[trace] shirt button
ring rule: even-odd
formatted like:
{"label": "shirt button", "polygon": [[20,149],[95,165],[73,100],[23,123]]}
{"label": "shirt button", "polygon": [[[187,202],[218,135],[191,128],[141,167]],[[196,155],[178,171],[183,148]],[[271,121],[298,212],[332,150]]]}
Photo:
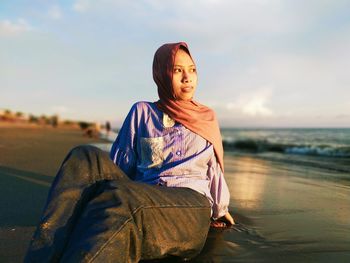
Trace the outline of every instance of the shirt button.
{"label": "shirt button", "polygon": [[181,151],[177,151],[176,154],[176,155],[180,156],[181,155]]}

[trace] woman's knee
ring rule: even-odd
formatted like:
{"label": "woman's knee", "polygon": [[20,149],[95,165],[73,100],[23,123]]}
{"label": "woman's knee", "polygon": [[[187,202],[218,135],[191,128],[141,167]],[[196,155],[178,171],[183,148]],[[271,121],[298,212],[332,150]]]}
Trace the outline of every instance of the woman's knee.
{"label": "woman's knee", "polygon": [[83,167],[84,164],[88,164],[90,168],[91,166],[96,167],[100,167],[101,162],[102,163],[106,163],[107,164],[112,161],[109,157],[108,153],[103,151],[100,149],[94,146],[90,145],[80,145],[75,147],[71,150],[67,156],[65,161],[68,161],[76,163]]}
{"label": "woman's knee", "polygon": [[110,158],[108,153],[94,146],[90,145],[81,145],[74,148],[70,152],[67,157],[69,163],[73,163],[73,165],[79,169],[84,173],[88,173],[101,178],[102,179],[114,179],[118,178],[125,177],[125,175],[113,162]]}
{"label": "woman's knee", "polygon": [[82,158],[85,157],[90,157],[90,158],[94,156],[107,155],[107,156],[109,155],[103,152],[103,151],[96,147],[91,145],[80,145],[71,149],[71,150],[68,155],[74,157]]}

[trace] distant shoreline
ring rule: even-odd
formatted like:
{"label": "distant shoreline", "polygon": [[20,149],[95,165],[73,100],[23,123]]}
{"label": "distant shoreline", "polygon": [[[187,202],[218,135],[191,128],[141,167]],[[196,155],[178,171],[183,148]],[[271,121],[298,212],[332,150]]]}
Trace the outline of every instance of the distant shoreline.
{"label": "distant shoreline", "polygon": [[52,127],[52,125],[47,124],[43,124],[24,122],[16,122],[0,121],[0,128],[24,128],[51,129],[61,129],[80,130],[79,126],[67,125],[62,124],[56,127]]}

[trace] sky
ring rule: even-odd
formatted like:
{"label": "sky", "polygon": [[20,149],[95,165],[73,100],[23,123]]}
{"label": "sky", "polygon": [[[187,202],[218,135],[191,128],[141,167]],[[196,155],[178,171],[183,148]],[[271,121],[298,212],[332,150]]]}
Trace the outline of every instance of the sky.
{"label": "sky", "polygon": [[199,0],[187,1],[149,0],[132,1],[126,0],[64,0],[60,1],[38,0],[25,1],[15,0],[0,0],[0,109],[7,109],[40,115],[58,114],[61,119],[95,121],[103,123],[109,119],[115,127],[121,124],[133,103],[137,101],[154,101],[158,100],[157,89],[152,77],[152,60],[156,49],[164,43],[186,41],[197,66],[199,82],[194,99],[216,110],[221,127],[350,127],[350,0]]}

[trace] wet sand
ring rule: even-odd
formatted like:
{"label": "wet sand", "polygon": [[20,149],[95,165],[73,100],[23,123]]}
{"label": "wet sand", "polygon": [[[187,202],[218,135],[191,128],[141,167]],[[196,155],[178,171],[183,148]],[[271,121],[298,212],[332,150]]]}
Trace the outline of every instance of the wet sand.
{"label": "wet sand", "polygon": [[0,184],[1,186],[0,197],[0,262],[22,262],[26,250],[33,232],[38,221],[46,198],[49,187],[63,159],[70,149],[77,145],[96,142],[104,142],[99,139],[93,139],[82,136],[82,131],[69,129],[55,129],[50,127],[44,128],[24,125],[15,127],[7,126],[0,127]]}
{"label": "wet sand", "polygon": [[[229,229],[211,231],[203,252],[191,262],[350,262],[350,185],[346,183],[311,179],[304,175],[317,172],[311,169],[302,170],[298,167],[264,160],[248,155],[238,155],[232,156],[225,154],[226,177],[231,193],[231,201],[230,210],[239,224]],[[103,143],[103,140],[95,140],[83,137],[80,131],[75,130],[16,128],[0,128],[0,181],[2,188],[0,194],[0,262],[22,262],[29,241],[39,218],[51,181],[64,157],[72,146],[89,143]]]}
{"label": "wet sand", "polygon": [[[263,160],[253,156],[232,156],[226,155],[225,163],[226,167],[226,177],[231,193],[231,211],[245,216],[236,219],[241,225],[223,234],[223,249],[225,256],[221,257],[221,262],[350,262],[350,181],[335,182],[327,180],[320,180],[310,174],[321,172],[311,168],[300,171],[301,167]],[[238,230],[240,238],[236,238]]]}

